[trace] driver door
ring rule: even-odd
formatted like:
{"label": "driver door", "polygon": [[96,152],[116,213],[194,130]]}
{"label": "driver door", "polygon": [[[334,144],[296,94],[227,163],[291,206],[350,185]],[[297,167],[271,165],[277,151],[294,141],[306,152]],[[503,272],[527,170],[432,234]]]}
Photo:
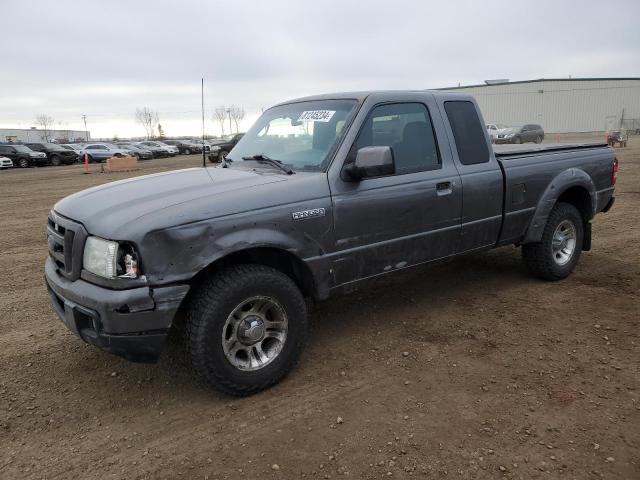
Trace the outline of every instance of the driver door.
{"label": "driver door", "polygon": [[332,263],[335,284],[339,285],[455,254],[460,239],[462,199],[459,176],[446,148],[440,148],[437,138],[445,138],[440,124],[434,125],[430,111],[438,112],[429,94],[419,96],[419,101],[403,101],[373,105],[349,151],[345,164],[354,161],[358,149],[368,146],[389,146],[392,150],[395,162],[395,174],[368,178],[353,183],[342,174],[332,186],[332,195],[336,249]]}

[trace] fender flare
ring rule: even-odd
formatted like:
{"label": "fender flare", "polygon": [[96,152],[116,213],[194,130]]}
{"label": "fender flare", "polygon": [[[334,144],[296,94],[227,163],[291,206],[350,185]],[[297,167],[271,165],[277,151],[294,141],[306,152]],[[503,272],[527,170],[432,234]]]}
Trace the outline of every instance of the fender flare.
{"label": "fender flare", "polygon": [[312,296],[317,299],[323,299],[328,297],[330,279],[327,274],[322,274],[329,269],[323,268],[317,257],[311,261],[306,260],[300,256],[300,252],[309,250],[309,246],[300,242],[313,240],[309,238],[296,238],[281,231],[262,228],[258,228],[246,229],[229,233],[215,240],[215,253],[208,258],[208,264],[198,271],[203,271],[218,261],[235,254],[258,249],[265,249],[278,250],[288,255],[299,263],[310,277],[311,283]]}
{"label": "fender flare", "polygon": [[569,189],[576,186],[585,188],[589,194],[591,202],[591,208],[587,218],[590,219],[594,216],[596,209],[597,196],[595,184],[589,175],[583,170],[576,168],[571,168],[563,171],[553,178],[539,200],[534,214],[523,239],[522,243],[532,243],[540,241],[550,213],[553,208],[562,194]]}

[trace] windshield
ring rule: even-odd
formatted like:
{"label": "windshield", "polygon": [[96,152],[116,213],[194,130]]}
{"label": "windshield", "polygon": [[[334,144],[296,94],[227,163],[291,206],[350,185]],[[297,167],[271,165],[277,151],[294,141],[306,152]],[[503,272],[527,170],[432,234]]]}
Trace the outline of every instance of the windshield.
{"label": "windshield", "polygon": [[13,149],[14,147],[17,152],[22,152],[27,153],[32,151],[31,149],[23,145],[12,145]]}
{"label": "windshield", "polygon": [[[319,171],[325,168],[334,147],[344,131],[344,126],[357,103],[355,100],[325,100],[288,104],[271,108],[264,113],[231,151],[227,158],[235,164],[243,162],[243,158],[261,155],[281,162],[295,170]],[[244,160],[254,164],[254,160]]]}

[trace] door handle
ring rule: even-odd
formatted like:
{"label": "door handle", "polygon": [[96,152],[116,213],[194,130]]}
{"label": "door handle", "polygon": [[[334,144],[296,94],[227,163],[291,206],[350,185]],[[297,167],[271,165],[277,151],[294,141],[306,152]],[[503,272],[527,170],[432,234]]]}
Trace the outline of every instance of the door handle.
{"label": "door handle", "polygon": [[438,196],[448,195],[452,193],[453,184],[450,180],[445,182],[440,182],[436,184],[436,192]]}

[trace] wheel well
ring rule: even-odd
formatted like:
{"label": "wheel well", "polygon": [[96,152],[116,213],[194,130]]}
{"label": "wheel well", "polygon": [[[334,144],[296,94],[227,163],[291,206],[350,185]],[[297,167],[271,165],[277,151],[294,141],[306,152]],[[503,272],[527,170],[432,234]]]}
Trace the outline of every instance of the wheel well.
{"label": "wheel well", "polygon": [[569,203],[578,209],[585,222],[592,218],[592,207],[591,198],[588,191],[584,187],[574,186],[563,192],[558,199],[558,202]]}
{"label": "wheel well", "polygon": [[283,249],[268,247],[257,247],[234,252],[215,261],[199,272],[193,279],[192,284],[197,284],[206,276],[214,272],[232,265],[239,264],[258,264],[268,266],[280,271],[291,278],[297,285],[305,297],[315,297],[315,283],[311,271],[298,257]]}

